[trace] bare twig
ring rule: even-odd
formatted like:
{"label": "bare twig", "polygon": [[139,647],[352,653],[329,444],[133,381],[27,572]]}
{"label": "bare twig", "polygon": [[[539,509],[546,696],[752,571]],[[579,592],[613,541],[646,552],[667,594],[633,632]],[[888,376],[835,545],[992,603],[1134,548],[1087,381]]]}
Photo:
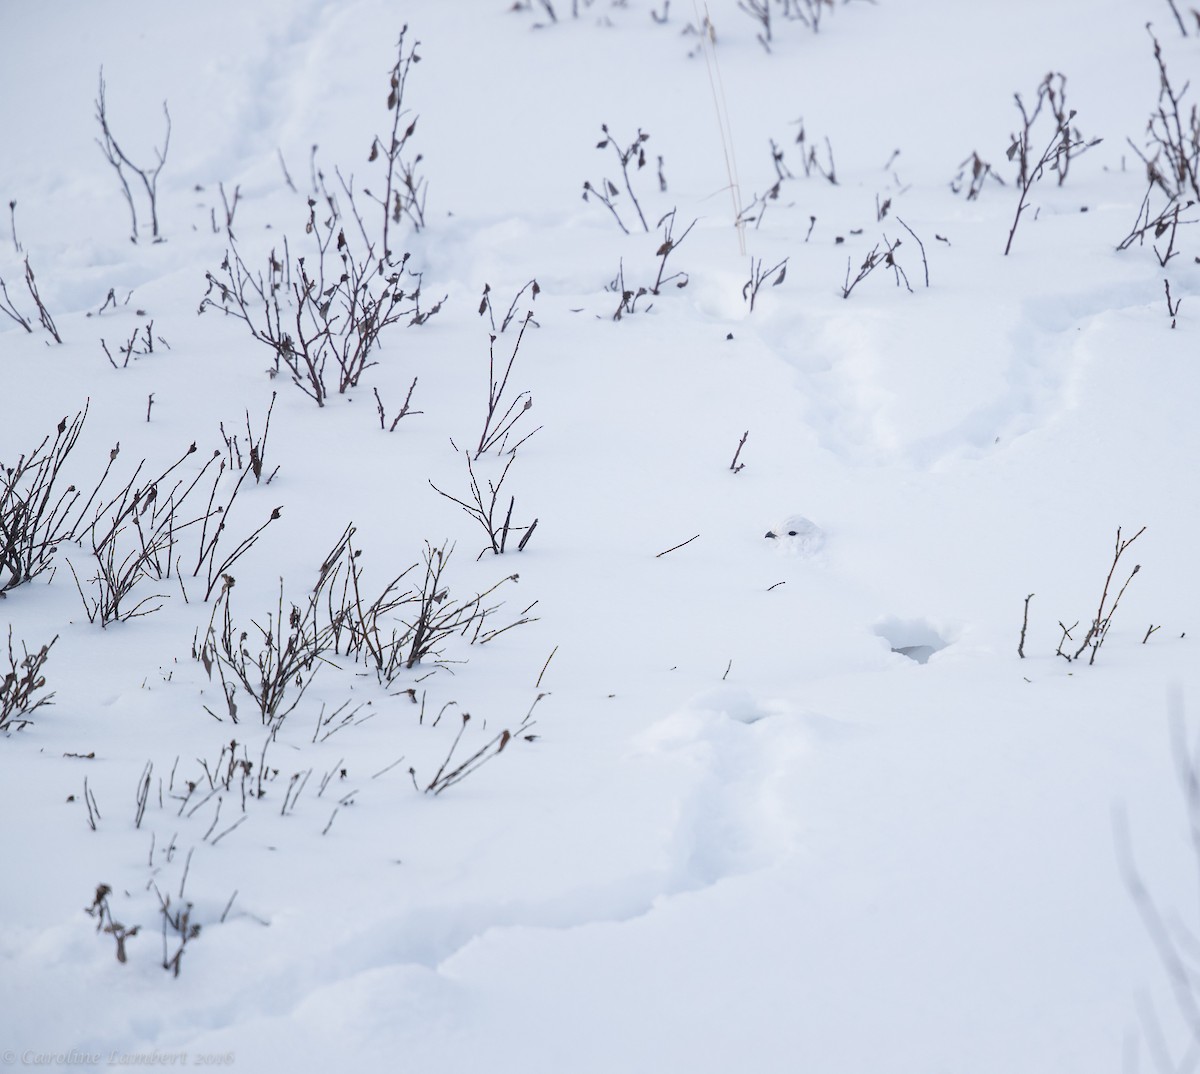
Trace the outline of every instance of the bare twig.
{"label": "bare twig", "polygon": [[535,689],[540,689],[541,683],[544,676],[553,657],[557,651],[558,647],[557,644],[549,655],[539,674],[538,678],[535,684]]}
{"label": "bare twig", "polygon": [[277,147],[277,154],[281,169],[287,186],[295,193],[297,189],[288,171],[282,151],[282,149]]}
{"label": "bare twig", "polygon": [[[26,286],[36,306],[41,324],[59,344],[63,342],[55,323],[46,306],[37,288],[36,281],[28,255],[24,260],[25,269],[25,278]],[[28,330],[28,324],[24,325]]]}
{"label": "bare twig", "polygon": [[32,324],[28,317],[21,313],[15,305],[8,293],[5,281],[0,277],[0,311],[23,328],[28,333],[32,334],[33,330]]}
{"label": "bare twig", "polygon": [[914,239],[918,243],[921,253],[924,271],[924,282],[927,289],[930,286],[928,265],[925,248],[920,238],[909,226],[903,219],[897,216],[896,219]]}
{"label": "bare twig", "polygon": [[1024,645],[1026,637],[1029,607],[1030,602],[1035,594],[1031,593],[1025,598],[1024,605],[1024,611],[1018,647],[1017,651],[1020,658],[1024,660]]}
{"label": "bare twig", "polygon": [[749,431],[747,430],[742,436],[739,442],[729,469],[734,473],[738,473],[744,468],[745,464],[739,464],[738,461],[741,451],[748,439]]}
{"label": "bare twig", "polygon": [[655,558],[660,558],[671,552],[679,549],[689,544],[701,535],[697,534],[690,538],[661,552],[656,554]]}
{"label": "bare twig", "polygon": [[18,240],[15,221],[15,210],[17,202],[15,199],[9,201],[10,214],[11,236],[14,248],[14,252],[19,256],[22,251],[22,246]]}
{"label": "bare twig", "polygon": [[397,426],[402,419],[410,414],[415,415],[423,414],[423,411],[410,409],[413,392],[418,382],[418,378],[414,377],[401,408],[391,422],[390,425],[386,424],[386,417],[383,403],[377,388],[373,389],[376,401],[381,430],[394,432]]}
{"label": "bare twig", "polygon": [[1181,36],[1185,38],[1188,37],[1187,29],[1174,0],[1166,0],[1169,6],[1179,29]]}
{"label": "bare twig", "polygon": [[1171,327],[1173,330],[1176,326],[1176,317],[1183,298],[1176,299],[1173,304],[1171,293],[1169,280],[1164,279],[1164,285],[1168,314],[1171,319]]}

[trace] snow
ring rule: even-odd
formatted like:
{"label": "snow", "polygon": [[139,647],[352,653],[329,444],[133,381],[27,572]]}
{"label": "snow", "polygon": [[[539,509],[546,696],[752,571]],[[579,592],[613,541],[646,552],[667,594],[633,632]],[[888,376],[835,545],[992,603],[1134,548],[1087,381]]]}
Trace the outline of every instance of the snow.
{"label": "snow", "polygon": [[[0,734],[0,1059],[7,1066],[216,1065],[265,1070],[610,1071],[1053,1072],[1162,1069],[1192,1041],[1121,862],[1124,835],[1145,888],[1187,958],[1196,921],[1196,855],[1181,780],[1196,692],[1196,297],[1200,286],[1191,207],[1164,268],[1147,241],[1119,252],[1147,189],[1139,149],[1158,94],[1150,21],[1177,88],[1194,73],[1200,33],[1182,38],[1165,3],[837,3],[814,34],[775,11],[770,53],[735,0],[709,0],[719,83],[714,95],[694,5],[640,0],[511,5],[502,0],[174,5],[67,1],[0,12],[0,209],[0,276],[32,332],[0,313],[0,458],[7,467],[87,406],[87,419],[63,477],[90,493],[119,441],[107,496],[180,460],[189,479],[218,451],[224,504],[271,412],[262,480],[247,479],[229,508],[221,555],[268,523],[206,600],[197,526],[178,535],[183,577],[137,582],[153,613],[103,626],[84,612],[96,568],[86,527],[56,551],[53,570],[2,594],[0,631],[33,652],[58,636],[42,671],[54,700]],[[390,131],[386,83],[402,24],[420,52],[404,91],[428,192],[425,228],[394,223],[391,244],[422,277],[423,325],[388,327],[359,384],[317,408],[238,318],[198,308],[229,249],[222,186],[245,264],[317,254],[305,227],[316,169],[346,210],[345,180],[370,230],[380,227],[371,139]],[[386,684],[344,652],[325,654],[294,710],[268,728],[239,686],[235,724],[217,674],[193,656],[225,606],[255,652],[268,616],[308,600],[323,560],[348,525],[369,595],[445,548],[449,605],[496,586],[484,645],[457,636]],[[1002,256],[1018,203],[1011,137],[1047,71],[1062,71],[1082,136],[1104,140],[1032,186],[1008,256]],[[163,242],[152,242],[140,187],[138,240],[92,113],[102,66],[110,125],[133,161],[150,165],[172,119],[157,199]],[[490,335],[495,370],[518,414],[506,446],[475,457],[488,404]],[[793,176],[738,235],[720,131],[725,114],[743,207],[776,183],[770,139]],[[1136,563],[1101,649],[1071,661],[1093,620],[1118,539],[1134,538],[1114,573],[1107,608]],[[469,514],[471,473],[514,516],[503,557]],[[616,158],[642,130],[647,164],[630,175],[649,226],[641,230]],[[950,185],[974,151],[998,174],[973,200]],[[894,243],[909,286],[882,263],[842,296],[870,251]],[[26,255],[64,343],[42,329],[23,280]],[[163,901],[201,927],[170,972],[180,935],[164,927]],[[102,883],[126,951],[86,913]],[[488,761],[437,793],[442,775],[481,750]],[[656,295],[665,214],[675,210],[673,248]],[[838,183],[803,168],[799,119],[809,146]],[[593,193],[611,179],[626,235]],[[119,353],[152,320],[153,353]],[[1031,137],[1036,154],[1055,129],[1043,114]],[[1172,330],[1162,281],[1181,304]]]}

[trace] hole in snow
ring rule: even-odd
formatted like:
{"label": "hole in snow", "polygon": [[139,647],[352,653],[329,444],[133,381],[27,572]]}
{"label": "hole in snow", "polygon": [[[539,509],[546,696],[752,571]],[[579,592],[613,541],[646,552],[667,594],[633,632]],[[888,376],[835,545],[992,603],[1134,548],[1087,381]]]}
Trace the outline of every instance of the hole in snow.
{"label": "hole in snow", "polygon": [[921,619],[904,620],[894,617],[889,617],[876,623],[874,633],[887,641],[892,652],[900,654],[920,664],[926,664],[933,654],[945,648],[950,642],[929,621]]}

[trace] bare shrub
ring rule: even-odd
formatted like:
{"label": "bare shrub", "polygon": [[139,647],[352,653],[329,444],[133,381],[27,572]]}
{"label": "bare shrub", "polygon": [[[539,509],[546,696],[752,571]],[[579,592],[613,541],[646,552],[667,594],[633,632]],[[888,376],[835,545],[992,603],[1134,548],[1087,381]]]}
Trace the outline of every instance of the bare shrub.
{"label": "bare shrub", "polygon": [[502,374],[498,369],[494,349],[497,338],[495,334],[489,335],[489,380],[487,408],[482,429],[473,454],[475,459],[494,449],[499,453],[514,452],[538,431],[539,427],[524,435],[510,447],[509,438],[518,422],[534,406],[531,393],[524,390],[511,399],[507,396],[509,380],[527,328],[534,322],[531,310],[522,321],[510,356]]}
{"label": "bare shrub", "polygon": [[[24,282],[37,310],[40,323],[59,345],[63,342],[53,318],[45,304],[38,289],[35,276],[28,255],[24,260]],[[32,322],[29,317],[22,313],[13,301],[8,292],[6,282],[0,277],[0,311],[22,327],[29,333],[33,332]]]}
{"label": "bare shrub", "polygon": [[373,162],[382,159],[385,168],[383,193],[377,196],[364,188],[364,194],[376,201],[382,209],[381,252],[382,263],[391,262],[392,255],[389,243],[390,227],[407,217],[417,232],[426,225],[424,214],[428,183],[417,175],[416,170],[422,159],[420,154],[407,161],[403,155],[419,121],[415,117],[401,130],[402,121],[410,113],[405,104],[405,91],[412,66],[421,60],[416,50],[421,42],[415,40],[406,52],[405,38],[409,30],[406,24],[401,30],[396,48],[397,60],[390,73],[387,107],[391,121],[390,137],[385,141],[377,136],[372,143],[368,160]]}
{"label": "bare shrub", "polygon": [[673,233],[677,209],[672,209],[657,222],[656,226],[662,230],[662,241],[654,254],[660,260],[655,281],[649,288],[650,294],[657,295],[667,283],[674,283],[677,288],[687,287],[689,280],[687,272],[676,272],[670,275],[665,275],[667,261],[670,255],[683,241],[691,231],[697,221],[695,220],[676,238]]}
{"label": "bare shrub", "polygon": [[[244,458],[239,441],[239,434],[227,434],[222,422],[219,429],[226,444],[229,467],[242,471],[248,467],[257,484],[270,484],[279,471],[278,465],[269,474],[265,469],[265,460],[270,423],[277,394],[273,391],[264,422],[262,434],[257,436],[251,426],[249,410],[245,411],[245,434],[246,454]],[[263,473],[268,473],[264,481]]]}
{"label": "bare shrub", "polygon": [[[607,124],[602,124],[603,137],[596,147],[600,149],[612,148],[617,158],[625,189],[644,231],[648,232],[650,229],[633,188],[630,173],[631,163],[637,172],[646,166],[647,161],[644,144],[651,136],[639,128],[636,137],[627,145],[618,142],[610,132]],[[617,210],[616,201],[620,196],[620,190],[612,180],[604,177],[598,187],[585,179],[583,186],[583,199],[587,201],[594,197],[609,210],[624,233],[629,234],[629,229]]]}
{"label": "bare shrub", "polygon": [[41,707],[51,704],[55,693],[45,693],[46,679],[42,670],[48,658],[50,650],[58,639],[57,635],[47,644],[43,645],[32,654],[22,642],[22,655],[18,660],[13,645],[13,629],[10,624],[8,632],[7,661],[9,668],[0,679],[0,731],[18,730],[31,723],[30,715]]}
{"label": "bare shrub", "polygon": [[[502,319],[498,330],[496,325],[495,312],[491,299],[491,285],[485,282],[478,311],[480,316],[488,315],[492,333],[503,333],[514,320],[517,306],[523,294],[528,290],[532,301],[536,301],[541,289],[536,278],[528,281],[515,295],[506,313]],[[533,311],[527,311],[531,317]],[[536,327],[537,321],[531,321]]]}
{"label": "bare shrub", "polygon": [[262,724],[276,730],[299,703],[317,671],[319,655],[333,646],[333,629],[318,620],[320,593],[328,577],[324,574],[303,605],[292,603],[285,612],[282,579],[276,607],[267,613],[264,625],[253,619],[246,629],[235,624],[231,601],[234,579],[227,576],[214,607],[206,637],[197,654],[210,676],[216,666],[230,719],[238,723],[237,686],[252,699]]}
{"label": "bare shrub", "polygon": [[[1169,261],[1179,253],[1175,245],[1179,228],[1191,226],[1199,221],[1195,215],[1187,217],[1181,216],[1196,205],[1193,199],[1184,200],[1177,196],[1168,196],[1165,204],[1156,214],[1152,211],[1151,198],[1159,184],[1152,179],[1142,200],[1133,226],[1117,246],[1118,251],[1126,250],[1135,244],[1143,246],[1148,235],[1152,237],[1152,248],[1160,266],[1165,268]],[[1165,249],[1159,250],[1158,242],[1166,237]]]}
{"label": "bare shrub", "polygon": [[140,328],[135,328],[126,342],[118,347],[118,354],[124,356],[120,364],[109,349],[105,339],[101,338],[101,346],[110,364],[115,369],[123,369],[128,367],[130,360],[153,354],[156,341],[169,350],[170,346],[162,336],[154,334],[154,321],[150,320]]}
{"label": "bare shrub", "polygon": [[[819,32],[822,17],[827,10],[832,12],[835,0],[773,0],[779,15],[786,21],[798,22],[814,33]],[[769,54],[773,40],[772,19],[772,0],[738,0],[738,8],[756,21],[761,26],[756,38]]]}
{"label": "bare shrub", "polygon": [[991,164],[983,160],[976,151],[972,151],[971,155],[962,162],[955,177],[950,183],[951,190],[955,195],[966,191],[966,200],[976,200],[989,178],[1000,185],[1005,185],[1003,179],[993,168]]}
{"label": "bare shrub", "polygon": [[442,645],[456,633],[468,638],[470,644],[485,643],[508,629],[534,620],[524,617],[500,629],[487,629],[488,620],[501,605],[486,605],[485,601],[505,584],[518,582],[518,574],[508,575],[483,592],[465,600],[452,601],[443,577],[454,547],[444,544],[436,548],[427,541],[423,557],[425,567],[413,615],[404,622],[409,631],[406,642],[407,654],[404,661],[405,669],[411,669],[425,661],[444,665]]}
{"label": "bare shrub", "polygon": [[254,338],[269,348],[275,363],[273,375],[285,369],[296,386],[322,408],[331,390],[327,371],[335,370],[336,391],[343,394],[358,384],[364,372],[376,364],[374,356],[386,331],[398,324],[421,325],[440,310],[443,301],[424,311],[421,307],[421,275],[408,269],[408,253],[397,262],[376,263],[374,247],[368,244],[363,253],[353,254],[334,198],[326,196],[324,219],[317,219],[317,200],[310,197],[307,230],[315,245],[315,260],[311,264],[301,255],[291,263],[286,245],[282,262],[271,250],[265,273],[250,270],[232,237],[218,276],[207,272],[208,286],[199,311],[215,308],[246,323]]}
{"label": "bare shrub", "polygon": [[1060,623],[1063,632],[1056,654],[1070,662],[1077,661],[1090,647],[1089,665],[1094,664],[1097,655],[1108,635],[1117,607],[1129,584],[1142,567],[1136,564],[1115,596],[1110,599],[1110,589],[1121,558],[1128,549],[1145,531],[1144,526],[1131,537],[1123,539],[1121,527],[1117,529],[1113,558],[1104,582],[1097,611],[1091,620],[1083,639],[1073,653],[1069,649],[1064,651],[1066,643],[1073,640],[1070,633],[1079,623],[1067,627]]}
{"label": "bare shrub", "polygon": [[52,567],[54,556],[60,544],[74,536],[71,512],[80,494],[73,484],[58,493],[64,468],[79,439],[88,411],[87,405],[71,419],[63,417],[52,438],[49,434],[27,454],[22,454],[12,466],[0,462],[0,594],[35,578]]}
{"label": "bare shrub", "polygon": [[894,254],[901,247],[901,240],[890,241],[884,234],[881,252],[879,243],[875,244],[866,256],[855,277],[851,280],[852,260],[848,258],[846,277],[842,289],[842,298],[848,298],[855,288],[860,283],[880,266],[892,269],[897,287],[902,284],[910,294],[912,290],[907,274]]}
{"label": "bare shrub", "polygon": [[[208,601],[220,580],[256,543],[268,526],[281,517],[282,508],[276,507],[258,528],[230,549],[224,542],[229,512],[253,469],[244,469],[226,496],[222,491],[227,464],[217,450],[189,477],[184,465],[197,450],[194,441],[178,460],[152,479],[142,478],[145,460],[138,463],[132,475],[113,493],[103,491],[120,453],[119,441],[109,454],[108,466],[82,510],[73,537],[89,542],[96,569],[86,592],[73,564],[71,569],[89,620],[105,626],[158,611],[166,594],[132,595],[142,579],[161,581],[176,577],[182,590],[184,565],[181,539],[199,529],[195,562],[191,577],[205,577],[204,599]],[[210,470],[215,471],[204,508],[188,506]]]}
{"label": "bare shrub", "polygon": [[[160,894],[163,931],[163,969],[171,971],[174,977],[179,977],[182,957],[188,943],[200,935],[201,925],[192,920],[193,904],[189,902],[172,912],[169,894],[165,897]],[[173,953],[168,953],[168,931],[173,934],[178,945]]]}
{"label": "bare shrub", "polygon": [[106,884],[99,884],[96,889],[92,905],[84,909],[86,913],[97,920],[97,932],[104,932],[112,936],[116,945],[116,957],[118,962],[123,963],[127,962],[126,940],[137,935],[140,930],[140,926],[127,927],[114,919],[108,900],[113,888]]}
{"label": "bare shrub", "polygon": [[1127,142],[1145,164],[1149,181],[1160,188],[1169,199],[1188,197],[1200,199],[1200,111],[1195,103],[1188,106],[1186,99],[1191,83],[1178,87],[1171,81],[1160,43],[1147,22],[1146,28],[1151,38],[1160,81],[1158,101],[1147,123],[1145,150],[1139,149],[1131,140]]}
{"label": "bare shrub", "polygon": [[798,128],[795,144],[800,147],[802,168],[806,178],[810,178],[814,175],[819,175],[832,185],[837,185],[836,169],[830,140],[827,136],[822,139],[827,163],[823,163],[816,144],[808,140],[807,133],[803,118],[794,121]]}
{"label": "bare shrub", "polygon": [[459,729],[444,760],[431,781],[424,789],[425,794],[438,795],[450,787],[460,782],[488,762],[501,754],[513,739],[521,739],[530,743],[538,737],[531,732],[536,723],[531,719],[533,709],[546,694],[539,694],[521,722],[512,730],[505,729],[491,738],[467,757],[455,763],[455,754],[472,718],[469,713],[463,712]]}
{"label": "bare shrub", "polygon": [[749,303],[750,311],[753,312],[759,291],[765,281],[773,276],[771,287],[778,286],[783,283],[786,276],[787,257],[769,269],[763,270],[761,258],[756,261],[752,256],[750,277],[742,289],[742,298]]}
{"label": "bare shrub", "polygon": [[316,583],[301,601],[285,601],[282,580],[276,605],[263,620],[251,620],[248,627],[239,626],[230,602],[235,580],[227,575],[207,627],[193,644],[193,657],[202,664],[211,681],[215,672],[225,698],[226,715],[237,724],[239,717],[238,696],[249,695],[263,724],[276,730],[299,703],[328,655],[347,655],[370,670],[382,685],[391,686],[401,674],[427,662],[436,667],[448,667],[443,645],[457,633],[470,645],[485,644],[513,627],[536,621],[524,613],[504,625],[493,625],[493,616],[503,605],[486,603],[504,585],[519,580],[516,574],[506,576],[486,590],[466,598],[453,598],[445,575],[453,548],[426,543],[422,559],[424,571],[418,584],[401,584],[419,565],[407,566],[377,591],[366,588],[361,565],[362,548],[354,546],[355,526],[346,526],[320,566]]}
{"label": "bare shrub", "polygon": [[444,492],[430,480],[429,485],[440,495],[461,507],[465,513],[479,524],[487,536],[488,544],[481,552],[480,557],[490,548],[494,555],[506,552],[509,535],[525,531],[517,544],[517,551],[524,550],[538,524],[538,519],[525,526],[514,525],[515,496],[510,496],[506,511],[502,507],[503,501],[501,490],[510,469],[517,457],[514,451],[510,456],[497,482],[486,479],[487,490],[485,494],[475,473],[470,454],[466,455],[470,489],[470,501],[464,500]]}
{"label": "bare shrub", "polygon": [[162,241],[159,229],[157,198],[157,181],[166,160],[171,134],[171,120],[166,101],[163,102],[163,111],[166,122],[166,129],[162,149],[155,149],[157,163],[152,166],[142,167],[134,164],[122,149],[113,134],[108,121],[105,80],[102,67],[100,71],[98,92],[95,102],[95,117],[101,129],[101,138],[96,139],[105,158],[115,171],[131,216],[131,241],[137,243],[139,235],[138,216],[126,169],[141,182],[147,198],[151,222],[152,239],[156,242]]}
{"label": "bare shrub", "polygon": [[1066,105],[1066,76],[1059,72],[1049,72],[1037,88],[1035,101],[1027,107],[1019,92],[1013,95],[1022,119],[1023,129],[1020,135],[1011,135],[1011,144],[1007,152],[1009,160],[1018,159],[1018,184],[1026,187],[1030,182],[1032,130],[1038,117],[1043,111],[1052,116],[1061,138],[1059,148],[1049,166],[1058,176],[1058,186],[1065,182],[1073,156],[1095,143],[1087,143],[1077,127],[1071,128],[1071,121],[1077,113]]}
{"label": "bare shrub", "polygon": [[[771,203],[779,201],[785,182],[795,181],[798,177],[787,163],[785,151],[772,137],[769,141],[773,169],[775,173],[774,180],[767,188],[753,196],[749,205],[739,208],[735,223],[740,228],[746,224],[753,223],[757,231]],[[818,174],[832,185],[837,184],[836,169],[829,138],[824,139],[825,156],[827,163],[822,161],[817,146],[809,142],[803,118],[793,121],[798,128],[795,144],[800,147],[800,169],[806,179]],[[810,216],[810,225],[805,238],[806,243],[816,222],[816,216]]]}
{"label": "bare shrub", "polygon": [[1007,151],[1008,159],[1019,161],[1018,185],[1020,190],[1018,205],[1004,251],[1005,256],[1009,255],[1019,222],[1028,205],[1028,198],[1034,184],[1040,180],[1047,171],[1057,171],[1061,183],[1065,176],[1071,159],[1082,151],[1099,143],[1102,139],[1096,138],[1086,142],[1069,125],[1076,113],[1071,109],[1061,120],[1055,110],[1056,130],[1034,164],[1030,143],[1032,124],[1038,112],[1028,115],[1018,95],[1014,95],[1027,124],[1024,132],[1015,138]]}
{"label": "bare shrub", "polygon": [[[667,260],[684,240],[695,225],[695,220],[676,238],[674,231],[677,209],[672,209],[657,221],[656,227],[662,230],[661,241],[655,252],[658,262],[656,274],[653,282],[635,287],[627,284],[625,279],[623,258],[619,259],[618,274],[605,285],[605,290],[619,295],[619,303],[612,316],[613,321],[621,321],[627,314],[637,313],[637,302],[644,296],[658,296],[669,282],[681,289],[688,285],[690,278],[686,270],[666,274]],[[649,300],[644,308],[648,310],[651,306]]]}

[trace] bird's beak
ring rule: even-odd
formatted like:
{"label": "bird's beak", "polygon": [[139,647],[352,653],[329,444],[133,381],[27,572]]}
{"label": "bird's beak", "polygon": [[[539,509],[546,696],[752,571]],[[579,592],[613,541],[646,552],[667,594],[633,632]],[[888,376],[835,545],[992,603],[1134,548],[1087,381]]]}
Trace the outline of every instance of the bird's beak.
{"label": "bird's beak", "polygon": [[771,531],[769,531],[765,534],[765,538],[770,538],[775,539],[778,535]]}

